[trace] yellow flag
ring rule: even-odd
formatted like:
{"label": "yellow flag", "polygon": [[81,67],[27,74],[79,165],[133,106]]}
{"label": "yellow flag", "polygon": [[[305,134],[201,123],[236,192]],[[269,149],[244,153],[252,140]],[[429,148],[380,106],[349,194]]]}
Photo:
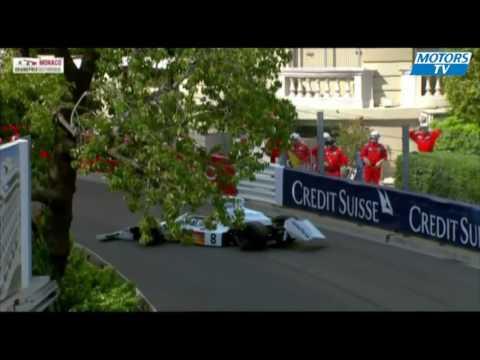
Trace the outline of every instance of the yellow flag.
{"label": "yellow flag", "polygon": [[297,167],[301,165],[301,161],[292,151],[288,151],[288,155],[290,162],[291,163],[293,167]]}

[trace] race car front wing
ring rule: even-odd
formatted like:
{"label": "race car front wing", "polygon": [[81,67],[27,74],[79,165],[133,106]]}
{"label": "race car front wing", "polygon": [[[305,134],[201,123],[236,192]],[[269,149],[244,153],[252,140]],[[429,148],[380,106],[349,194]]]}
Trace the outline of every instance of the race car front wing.
{"label": "race car front wing", "polygon": [[284,225],[285,229],[285,235],[287,234],[291,237],[298,241],[308,242],[313,241],[318,241],[326,239],[325,235],[307,219],[299,220],[294,218],[290,218],[286,220]]}

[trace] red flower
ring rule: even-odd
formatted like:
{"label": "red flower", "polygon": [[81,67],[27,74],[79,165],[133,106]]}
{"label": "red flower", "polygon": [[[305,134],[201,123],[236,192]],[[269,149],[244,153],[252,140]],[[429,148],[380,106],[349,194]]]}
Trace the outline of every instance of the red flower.
{"label": "red flower", "polygon": [[45,150],[42,150],[39,152],[39,156],[44,159],[50,158],[49,157],[49,152]]}

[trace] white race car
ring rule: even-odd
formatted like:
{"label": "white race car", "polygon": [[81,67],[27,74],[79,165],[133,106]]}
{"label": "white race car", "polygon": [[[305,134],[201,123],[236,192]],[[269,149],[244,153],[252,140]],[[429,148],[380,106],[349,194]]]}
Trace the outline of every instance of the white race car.
{"label": "white race car", "polygon": [[[189,214],[184,214],[176,220],[184,230],[189,231],[193,234],[195,244],[203,246],[220,247],[235,245],[244,250],[264,249],[269,242],[274,242],[281,246],[290,245],[294,240],[306,242],[325,240],[324,234],[307,219],[302,220],[292,217],[280,216],[273,218],[268,217],[264,213],[244,207],[244,199],[237,197],[229,199],[226,205],[227,214],[233,219],[235,211],[239,207],[243,209],[245,226],[240,230],[234,229],[219,223],[211,230],[205,226],[205,216]],[[97,235],[97,240],[106,241],[119,239],[138,240],[140,236],[139,227],[133,227],[107,234]],[[165,242],[164,229],[166,223],[160,223],[160,229],[151,232],[155,242],[160,243]]]}

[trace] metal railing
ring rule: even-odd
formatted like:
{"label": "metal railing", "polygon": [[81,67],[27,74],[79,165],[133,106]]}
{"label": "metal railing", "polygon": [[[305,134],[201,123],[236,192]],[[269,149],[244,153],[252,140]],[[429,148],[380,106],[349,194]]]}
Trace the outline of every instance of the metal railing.
{"label": "metal railing", "polygon": [[276,185],[275,174],[275,170],[278,165],[270,164],[267,168],[257,174],[256,175],[256,179],[254,181],[244,180],[239,182],[238,189],[239,196],[244,198],[250,200],[260,201],[272,204],[276,204],[275,197]]}

